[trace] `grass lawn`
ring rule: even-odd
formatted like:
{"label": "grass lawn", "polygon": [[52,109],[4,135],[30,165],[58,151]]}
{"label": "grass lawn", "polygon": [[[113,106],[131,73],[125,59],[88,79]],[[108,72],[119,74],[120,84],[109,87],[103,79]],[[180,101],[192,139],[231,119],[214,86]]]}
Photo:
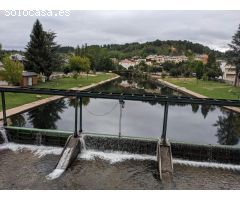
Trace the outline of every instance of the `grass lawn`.
{"label": "grass lawn", "polygon": [[240,99],[240,87],[235,87],[231,85],[223,83],[221,83],[213,81],[208,81],[198,80],[195,78],[166,78],[162,80],[164,80],[174,84],[185,88],[200,94],[206,96],[210,98],[227,99]]}
{"label": "grass lawn", "polygon": [[[85,86],[105,80],[116,76],[115,74],[111,74],[101,73],[103,74],[98,74],[95,76],[84,76],[77,78],[79,79],[69,78],[61,78],[57,80],[53,80],[45,83],[40,83],[34,87],[42,88],[63,89],[69,89],[75,87],[81,87]],[[6,105],[7,109],[12,108],[29,103],[48,97],[47,95],[42,95],[40,96],[35,94],[31,94],[11,93],[6,93],[5,95],[6,101]],[[2,109],[2,107],[0,107],[0,112]],[[1,96],[0,99],[1,101]]]}

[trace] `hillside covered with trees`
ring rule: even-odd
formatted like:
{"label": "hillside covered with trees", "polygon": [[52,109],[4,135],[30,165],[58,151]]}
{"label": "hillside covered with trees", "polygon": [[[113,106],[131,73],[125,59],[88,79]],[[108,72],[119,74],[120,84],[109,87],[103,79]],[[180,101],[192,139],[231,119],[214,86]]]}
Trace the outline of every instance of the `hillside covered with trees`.
{"label": "hillside covered with trees", "polygon": [[[89,45],[91,46],[84,45],[79,49],[83,52],[94,51],[99,51],[109,57],[112,57],[120,59],[129,58],[136,56],[145,57],[151,54],[172,55],[172,56],[179,55],[184,55],[188,56],[192,54],[208,54],[214,52],[217,57],[222,57],[224,54],[218,51],[213,50],[208,47],[198,43],[193,43],[189,41],[183,40],[185,41],[177,40],[166,40],[168,41],[155,40],[155,41],[143,43],[133,43],[119,44],[97,45]],[[59,48],[59,53],[74,53],[74,47],[66,46]]]}

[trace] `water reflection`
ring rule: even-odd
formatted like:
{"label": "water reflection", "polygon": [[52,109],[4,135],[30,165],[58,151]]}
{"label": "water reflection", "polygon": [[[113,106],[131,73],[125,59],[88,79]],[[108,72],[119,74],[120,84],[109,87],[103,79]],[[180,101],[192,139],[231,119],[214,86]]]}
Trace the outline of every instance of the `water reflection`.
{"label": "water reflection", "polygon": [[235,145],[239,143],[240,131],[240,115],[235,113],[229,112],[225,112],[225,116],[219,116],[217,122],[213,125],[217,127],[217,132],[216,136],[218,137],[218,143],[222,145]]}
{"label": "water reflection", "polygon": [[[240,124],[239,120],[240,116],[222,109],[216,106],[201,105],[177,104],[171,103],[169,106],[169,113],[167,133],[168,138],[177,141],[205,144],[240,145]],[[128,136],[149,137],[157,138],[161,136],[163,117],[164,103],[141,101],[126,101],[122,116],[122,135]],[[11,118],[14,125],[19,126],[53,129],[66,130],[73,131],[74,125],[74,116],[75,98],[68,98],[36,108],[32,111]],[[92,132],[108,134],[118,134],[119,118],[119,102],[116,100],[83,98],[83,131],[88,132]],[[153,93],[165,95],[183,95],[179,93],[156,83],[150,80],[134,79],[120,79],[94,89],[96,91],[133,93]]]}
{"label": "water reflection", "polygon": [[[68,106],[76,108],[75,107],[75,98],[68,98]],[[82,99],[82,103],[85,107],[86,106],[90,103],[90,98],[88,97],[83,97]]]}
{"label": "water reflection", "polygon": [[23,127],[26,125],[26,121],[24,116],[20,114],[19,115],[15,115],[11,117],[10,121],[10,125],[12,125],[13,123],[14,126]]}
{"label": "water reflection", "polygon": [[65,100],[62,99],[55,102],[50,103],[43,106],[38,107],[38,108],[28,112],[28,120],[32,125],[32,126],[36,128],[49,129],[57,129],[56,122],[61,119],[60,115],[67,107],[65,103]]}

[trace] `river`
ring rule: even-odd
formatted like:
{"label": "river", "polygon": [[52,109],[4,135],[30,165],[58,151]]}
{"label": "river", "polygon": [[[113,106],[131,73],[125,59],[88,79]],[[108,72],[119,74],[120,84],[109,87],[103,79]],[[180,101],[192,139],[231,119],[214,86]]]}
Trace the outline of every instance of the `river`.
{"label": "river", "polygon": [[[83,98],[83,132],[111,134],[118,135],[121,129],[121,136],[129,136],[153,138],[158,138],[161,136],[164,106],[159,103],[155,102],[125,101],[122,111],[121,128],[119,128],[120,108],[119,101],[115,100],[101,99],[95,99]],[[183,105],[171,104],[169,107],[167,137],[172,141],[193,143],[200,144],[214,144],[240,146],[240,114],[234,113],[215,106],[187,105]],[[74,127],[74,99],[63,98],[64,99],[44,105],[30,111],[14,116],[10,118],[13,126],[30,127],[49,129],[56,129],[69,131],[73,131]],[[183,95],[171,89],[154,82],[152,80],[140,78],[121,78],[94,89],[96,91],[116,92],[137,93],[153,93],[165,95]]]}

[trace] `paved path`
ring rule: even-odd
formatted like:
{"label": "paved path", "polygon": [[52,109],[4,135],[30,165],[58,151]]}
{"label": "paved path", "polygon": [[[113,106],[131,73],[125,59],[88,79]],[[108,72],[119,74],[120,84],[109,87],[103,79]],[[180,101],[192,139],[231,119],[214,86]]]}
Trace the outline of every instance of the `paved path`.
{"label": "paved path", "polygon": [[[13,108],[6,110],[6,113],[7,117],[18,114],[24,112],[25,112],[39,106],[50,102],[55,101],[59,99],[64,98],[63,96],[52,96],[50,97],[36,101],[26,104]],[[116,79],[120,77],[118,76],[102,81],[98,82],[99,83],[94,83],[90,85],[78,88],[77,87],[73,88],[70,89],[75,90],[77,90],[81,91],[93,88],[97,86],[101,85]],[[4,119],[3,118],[3,114],[4,113],[0,112],[0,120]]]}
{"label": "paved path", "polygon": [[[158,79],[158,81],[162,84],[167,86],[177,91],[179,91],[183,93],[194,97],[201,98],[209,98],[209,97],[202,95],[187,89],[185,87],[181,87],[174,84],[168,82],[161,79]],[[236,107],[226,106],[222,106],[227,109],[235,112],[240,113],[240,108]]]}

